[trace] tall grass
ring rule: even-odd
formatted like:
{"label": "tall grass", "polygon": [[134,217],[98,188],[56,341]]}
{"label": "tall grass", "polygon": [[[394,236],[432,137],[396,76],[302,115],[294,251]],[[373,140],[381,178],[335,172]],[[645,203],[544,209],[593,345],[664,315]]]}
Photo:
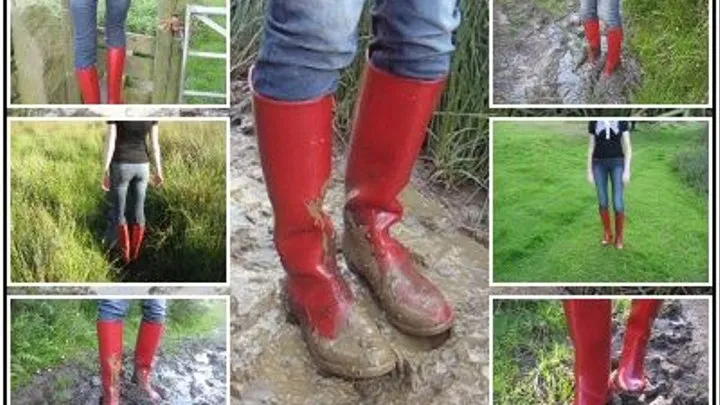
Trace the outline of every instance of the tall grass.
{"label": "tall grass", "polygon": [[108,253],[107,234],[115,228],[110,222],[110,199],[99,187],[105,124],[98,122],[14,122],[11,127],[11,252],[12,280],[18,282],[189,281],[225,281],[225,124],[217,122],[160,122],[160,128],[166,185],[160,189],[149,187],[146,202],[147,232],[145,245],[140,260],[124,268],[113,254]]}
{"label": "tall grass", "polygon": [[[98,314],[98,301],[90,299],[52,300],[11,300],[11,370],[12,386],[14,390],[30,382],[36,373],[69,361],[81,363],[89,367],[96,367],[97,350],[96,321]],[[203,336],[222,327],[226,318],[224,300],[169,300],[166,323],[167,329],[164,338],[164,350],[171,349],[187,338]],[[124,335],[124,347],[130,351],[134,346],[141,317],[141,309],[140,300],[134,300],[126,319]]]}

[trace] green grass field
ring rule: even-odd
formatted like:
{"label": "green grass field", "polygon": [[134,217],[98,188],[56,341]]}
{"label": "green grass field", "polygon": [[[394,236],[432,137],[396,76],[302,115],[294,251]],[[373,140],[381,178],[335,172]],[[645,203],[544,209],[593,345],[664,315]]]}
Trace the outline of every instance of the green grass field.
{"label": "green grass field", "polygon": [[[561,300],[495,300],[493,311],[493,405],[504,405],[568,404],[572,402],[574,385],[573,376],[573,352],[568,333]],[[618,300],[615,307],[616,313],[626,313],[629,305],[628,300]]]}
{"label": "green grass field", "polygon": [[12,122],[11,127],[11,276],[13,282],[110,282],[114,281],[225,282],[226,262],[226,189],[225,174],[226,130],[224,122],[160,122],[160,139],[166,184],[161,188],[149,187],[145,207],[147,230],[143,253],[138,261],[123,267],[108,245],[107,230],[111,228],[109,195],[101,191],[103,137],[106,130],[103,122]]}
{"label": "green grass field", "polygon": [[[12,386],[14,390],[30,382],[36,373],[68,362],[79,362],[91,367],[96,367],[97,349],[96,322],[98,311],[97,301],[89,299],[65,300],[41,300],[13,300],[11,308],[11,370]],[[163,341],[164,350],[171,350],[185,339],[204,336],[223,327],[227,314],[224,300],[210,299],[206,300],[168,300],[167,328]],[[127,350],[134,348],[141,316],[140,300],[135,300],[127,317],[124,333],[124,344]]]}
{"label": "green grass field", "polygon": [[626,226],[624,250],[601,246],[602,229],[598,213],[595,187],[586,182],[587,137],[585,123],[497,122],[494,130],[493,149],[493,276],[495,282],[708,282],[708,195],[698,186],[702,181],[689,182],[687,170],[691,168],[707,182],[707,158],[703,174],[694,164],[686,164],[682,159],[707,155],[707,128],[697,123],[670,124],[654,124],[641,122],[632,136],[633,146],[632,180],[625,190]]}

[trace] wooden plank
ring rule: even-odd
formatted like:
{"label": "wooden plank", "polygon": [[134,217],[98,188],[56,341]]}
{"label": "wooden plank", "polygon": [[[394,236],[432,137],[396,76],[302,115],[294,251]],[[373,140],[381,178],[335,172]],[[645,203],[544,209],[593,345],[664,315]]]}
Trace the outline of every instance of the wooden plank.
{"label": "wooden plank", "polygon": [[[155,51],[155,37],[148,35],[133,33],[127,33],[126,36],[127,37],[126,46],[128,50],[132,51],[133,54],[148,56],[153,56]],[[106,48],[104,28],[100,27],[98,29],[98,46],[102,48]]]}
{"label": "wooden plank", "polygon": [[[172,104],[177,103],[178,98],[182,50],[182,44],[178,36],[172,33],[158,28],[157,30],[155,43],[153,81],[154,92],[152,100],[154,104]],[[184,20],[185,10],[187,4],[187,0],[158,0],[158,19],[162,21],[171,18],[174,14]]]}

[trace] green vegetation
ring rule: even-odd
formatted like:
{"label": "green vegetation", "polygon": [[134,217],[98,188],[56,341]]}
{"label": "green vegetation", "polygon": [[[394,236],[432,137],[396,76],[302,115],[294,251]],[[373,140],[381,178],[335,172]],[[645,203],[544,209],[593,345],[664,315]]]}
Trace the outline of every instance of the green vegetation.
{"label": "green vegetation", "polygon": [[[493,380],[494,404],[505,405],[563,404],[572,402],[574,388],[573,367],[573,349],[569,338],[561,300],[495,300],[493,311]],[[614,313],[621,318],[628,312],[629,300],[617,300]]]}
{"label": "green vegetation", "polygon": [[[641,122],[632,136],[633,144],[632,180],[625,190],[626,218],[625,250],[601,246],[602,229],[598,214],[595,188],[586,182],[587,137],[585,123],[498,122],[494,132],[494,155],[493,238],[494,280],[500,282],[706,282],[708,277],[708,196],[683,180],[685,169],[675,170],[675,162],[684,160],[685,150],[704,148],[707,157],[707,128],[704,124],[688,123],[662,124]],[[697,173],[697,164],[689,166]]]}
{"label": "green vegetation", "polygon": [[[97,367],[97,348],[96,323],[98,308],[97,300],[84,299],[66,300],[26,300],[11,300],[11,370],[12,386],[14,390],[30,382],[35,374],[48,368],[59,366],[67,362],[76,362],[93,368]],[[207,336],[222,328],[227,315],[224,300],[174,300],[168,301],[167,329],[163,341],[163,350],[171,350],[187,338]],[[124,345],[128,351],[134,348],[141,317],[140,299],[132,304],[126,321],[124,335]],[[59,379],[57,384],[63,384],[64,379]]]}
{"label": "green vegetation", "polygon": [[123,268],[115,255],[108,254],[108,230],[114,230],[110,220],[110,196],[100,189],[103,142],[105,124],[101,122],[14,122],[11,128],[11,196],[12,240],[11,251],[12,281],[22,282],[192,281],[199,282],[224,282],[226,269],[225,191],[225,122],[160,122],[160,139],[166,183],[161,189],[149,187],[146,202],[147,234],[140,260]]}
{"label": "green vegetation", "polygon": [[634,54],[639,58],[643,73],[643,85],[634,96],[633,102],[640,104],[702,104],[708,102],[708,66],[710,55],[708,44],[709,9],[707,0],[676,1],[672,0],[630,0],[623,2],[623,9],[629,22],[629,33],[626,43]]}

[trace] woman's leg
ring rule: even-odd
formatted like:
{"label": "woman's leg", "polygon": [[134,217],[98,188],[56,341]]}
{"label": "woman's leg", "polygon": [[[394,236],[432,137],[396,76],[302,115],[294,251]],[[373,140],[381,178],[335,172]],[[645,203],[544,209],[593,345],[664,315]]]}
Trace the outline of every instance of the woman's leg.
{"label": "woman's leg", "polygon": [[153,401],[161,399],[160,394],[152,387],[151,378],[153,362],[163,334],[166,312],[166,300],[162,299],[147,299],[143,301],[143,319],[139,330],[135,353],[135,371],[133,379]]}
{"label": "woman's leg", "polygon": [[581,18],[583,23],[587,46],[586,51],[588,62],[592,64],[595,64],[601,53],[601,40],[600,27],[598,13],[598,0],[581,0]]}
{"label": "woman's leg", "polygon": [[631,311],[626,326],[620,363],[613,379],[616,388],[628,392],[642,392],[646,386],[644,363],[653,323],[662,305],[662,300],[652,299],[637,299],[632,301]]}
{"label": "woman's leg", "polygon": [[575,352],[574,376],[575,380],[575,392],[574,405],[606,405],[610,393],[608,379],[610,368],[611,333],[611,300],[597,299],[572,299],[563,301],[568,328]]}
{"label": "woman's leg", "polygon": [[624,184],[622,179],[624,170],[624,162],[619,158],[618,161],[614,162],[611,169],[611,178],[613,194],[613,204],[615,215],[616,238],[615,243],[617,248],[623,248],[624,224],[625,215],[624,198]]}
{"label": "woman's leg", "polygon": [[110,170],[112,191],[113,195],[113,219],[118,228],[118,242],[124,259],[126,263],[130,261],[130,246],[129,231],[125,214],[129,183],[133,176],[128,164],[120,163],[113,163]]}
{"label": "woman's leg", "polygon": [[369,378],[387,373],[396,366],[395,356],[372,322],[356,309],[352,293],[338,270],[334,246],[335,230],[330,218],[322,209],[325,191],[330,178],[332,151],[334,101],[332,95],[338,85],[339,71],[352,61],[356,49],[357,27],[363,4],[363,0],[299,0],[295,1],[269,0],[267,4],[265,34],[258,60],[251,75],[258,142],[265,181],[274,214],[274,241],[287,276],[287,294],[290,310],[298,320],[311,356],[318,366],[331,373],[354,378]]}
{"label": "woman's leg", "polygon": [[599,206],[599,211],[604,230],[604,234],[602,244],[605,245],[612,243],[612,233],[608,208],[609,204],[608,190],[608,177],[609,175],[607,167],[602,161],[595,161],[592,163],[592,167],[594,182],[596,187]]}
{"label": "woman's leg", "polygon": [[149,164],[136,164],[134,170],[134,177],[131,184],[135,198],[134,216],[136,223],[131,226],[131,260],[136,260],[139,258],[140,250],[144,237],[145,231],[145,215],[144,211],[146,194],[150,173]]}
{"label": "woman's leg", "polygon": [[119,404],[120,392],[120,386],[119,381],[122,369],[123,339],[124,320],[127,313],[129,302],[126,300],[100,300],[99,305],[99,312],[97,324],[97,330],[100,362],[103,392],[103,405],[112,405]]}
{"label": "woman's leg", "polygon": [[609,75],[613,73],[621,63],[621,58],[623,39],[624,36],[622,24],[622,19],[620,11],[620,0],[606,0],[601,3],[601,14],[603,19],[607,25],[607,43],[608,49],[607,54],[607,58],[604,70],[604,75]]}
{"label": "woman's leg", "polygon": [[376,0],[373,12],[373,29],[375,37],[372,43],[355,115],[346,170],[346,195],[351,197],[346,202],[344,217],[345,227],[343,252],[350,268],[365,278],[394,325],[409,334],[427,336],[443,333],[452,326],[454,319],[453,309],[437,286],[423,275],[423,271],[411,257],[410,253],[391,233],[391,228],[403,218],[403,208],[399,195],[407,184],[423,143],[426,138],[428,125],[442,94],[454,49],[453,34],[459,24],[460,16],[457,0],[426,1],[418,0]]}
{"label": "woman's leg", "polygon": [[75,69],[77,81],[81,91],[84,103],[89,104],[99,104],[101,100],[98,74],[96,66],[97,58],[97,0],[70,0],[70,10],[72,17],[74,32]]}
{"label": "woman's leg", "polygon": [[126,54],[126,30],[125,26],[128,10],[130,6],[131,0],[106,0],[106,27],[107,61],[107,81],[108,103],[113,104],[121,104],[124,102],[122,89],[123,85],[123,78]]}

